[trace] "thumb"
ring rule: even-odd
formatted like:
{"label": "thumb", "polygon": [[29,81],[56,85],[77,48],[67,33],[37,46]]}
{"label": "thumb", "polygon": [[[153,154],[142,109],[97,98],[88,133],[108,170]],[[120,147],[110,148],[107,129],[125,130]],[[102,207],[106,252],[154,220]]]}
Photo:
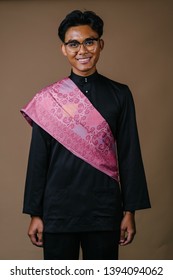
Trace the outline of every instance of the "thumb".
{"label": "thumb", "polygon": [[42,246],[43,244],[43,233],[42,232],[38,232],[37,235],[37,246]]}
{"label": "thumb", "polygon": [[125,240],[125,235],[126,231],[123,229],[121,229],[120,234],[120,243],[123,243]]}

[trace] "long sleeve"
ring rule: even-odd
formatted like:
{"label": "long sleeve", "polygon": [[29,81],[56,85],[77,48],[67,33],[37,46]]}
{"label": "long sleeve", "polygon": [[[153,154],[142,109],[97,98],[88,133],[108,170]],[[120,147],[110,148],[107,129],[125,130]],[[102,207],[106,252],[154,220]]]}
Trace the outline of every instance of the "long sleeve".
{"label": "long sleeve", "polygon": [[37,125],[33,122],[32,136],[29,155],[26,180],[25,188],[24,201],[23,212],[31,215],[42,216],[43,212],[43,197],[46,183],[49,158],[49,135]]}
{"label": "long sleeve", "polygon": [[23,212],[32,215],[37,215],[42,217],[44,224],[44,231],[53,233],[58,232],[75,232],[111,230],[119,229],[122,218],[123,210],[128,211],[151,207],[148,195],[147,187],[140,149],[136,122],[134,105],[132,96],[127,86],[111,80],[95,72],[95,73],[88,77],[82,77],[72,73],[70,77],[73,81],[108,123],[117,143],[118,159],[120,174],[122,193],[120,189],[118,182],[111,177],[97,169],[78,157],[67,149],[53,137],[41,128],[39,125],[33,124],[33,128],[26,180]]}
{"label": "long sleeve", "polygon": [[122,193],[123,203],[123,207],[125,211],[133,211],[138,209],[149,208],[150,204],[145,174],[142,159],[137,128],[134,103],[131,93],[128,87],[126,85],[122,94],[124,94],[120,117],[118,122],[117,137],[117,146],[119,165],[120,177]]}

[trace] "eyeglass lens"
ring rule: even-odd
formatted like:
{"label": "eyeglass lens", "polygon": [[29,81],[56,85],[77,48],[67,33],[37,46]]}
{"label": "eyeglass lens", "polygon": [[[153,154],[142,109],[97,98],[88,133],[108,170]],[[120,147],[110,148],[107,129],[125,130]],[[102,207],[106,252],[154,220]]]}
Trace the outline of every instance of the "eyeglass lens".
{"label": "eyeglass lens", "polygon": [[73,52],[79,51],[79,50],[82,44],[87,50],[91,51],[94,50],[97,45],[97,42],[99,38],[88,38],[86,39],[81,43],[76,40],[71,41],[64,44],[68,47],[68,49],[71,51],[75,51]]}

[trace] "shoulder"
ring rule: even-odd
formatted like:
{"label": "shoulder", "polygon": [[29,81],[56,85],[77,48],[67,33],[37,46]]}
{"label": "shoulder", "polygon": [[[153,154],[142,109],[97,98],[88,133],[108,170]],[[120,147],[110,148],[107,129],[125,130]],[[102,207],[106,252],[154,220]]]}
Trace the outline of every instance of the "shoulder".
{"label": "shoulder", "polygon": [[132,94],[128,85],[126,84],[121,83],[117,81],[111,79],[107,77],[100,74],[99,73],[99,77],[100,81],[101,81],[106,84],[107,87],[112,89],[113,91],[114,89],[115,94],[121,98],[125,99],[128,98],[132,98]]}
{"label": "shoulder", "polygon": [[37,94],[49,92],[54,89],[59,88],[61,86],[62,86],[63,83],[69,80],[70,79],[66,77],[66,78],[61,79],[52,83],[48,85],[47,85],[38,91]]}

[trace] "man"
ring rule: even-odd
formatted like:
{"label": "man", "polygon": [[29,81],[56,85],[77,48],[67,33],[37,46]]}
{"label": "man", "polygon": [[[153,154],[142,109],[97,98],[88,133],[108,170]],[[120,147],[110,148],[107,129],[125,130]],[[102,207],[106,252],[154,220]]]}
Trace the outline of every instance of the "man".
{"label": "man", "polygon": [[118,259],[118,245],[126,245],[132,242],[135,234],[135,210],[149,208],[150,204],[139,144],[133,99],[128,87],[124,85],[111,80],[99,74],[96,67],[101,52],[105,44],[101,37],[103,32],[103,20],[93,12],[89,11],[83,12],[76,10],[66,16],[60,25],[58,33],[62,43],[62,52],[67,58],[71,66],[71,72],[70,76],[43,89],[21,111],[33,128],[26,182],[24,204],[24,213],[31,214],[31,221],[28,232],[30,239],[35,246],[43,246],[44,254],[44,259],[78,259],[80,245],[83,253],[83,259]]}

